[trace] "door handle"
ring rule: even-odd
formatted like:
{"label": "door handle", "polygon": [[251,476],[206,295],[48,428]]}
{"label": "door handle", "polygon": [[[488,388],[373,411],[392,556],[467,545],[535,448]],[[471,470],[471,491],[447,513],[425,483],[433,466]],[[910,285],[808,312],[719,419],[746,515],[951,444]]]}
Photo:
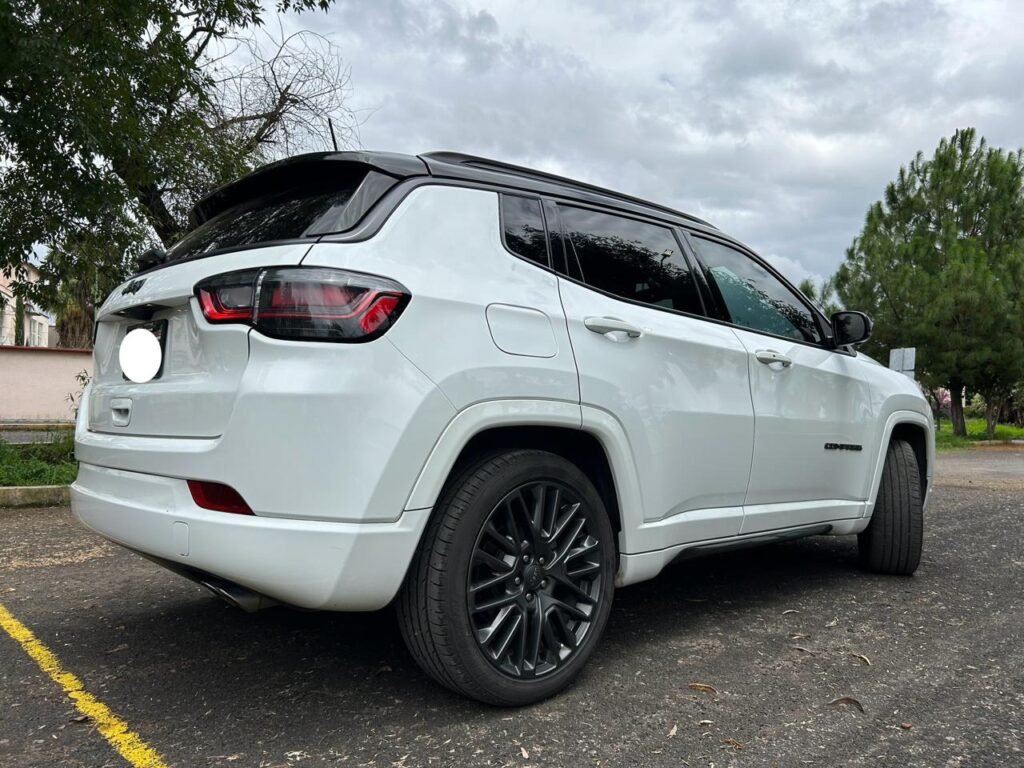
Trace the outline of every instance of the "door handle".
{"label": "door handle", "polygon": [[585,317],[584,324],[587,329],[598,334],[607,335],[616,332],[620,332],[625,334],[627,338],[632,339],[639,338],[642,334],[642,330],[636,326],[614,318],[604,317]]}
{"label": "door handle", "polygon": [[760,350],[755,353],[755,356],[758,361],[767,365],[779,364],[783,368],[789,368],[792,364],[792,359],[773,350]]}

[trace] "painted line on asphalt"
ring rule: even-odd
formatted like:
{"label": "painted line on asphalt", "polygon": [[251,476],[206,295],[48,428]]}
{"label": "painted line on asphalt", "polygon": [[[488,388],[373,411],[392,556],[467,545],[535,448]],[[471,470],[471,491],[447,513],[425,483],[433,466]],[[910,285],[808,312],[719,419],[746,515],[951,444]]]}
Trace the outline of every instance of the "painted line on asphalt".
{"label": "painted line on asphalt", "polygon": [[167,768],[166,764],[158,753],[144,742],[139,735],[132,731],[124,721],[86,690],[80,680],[73,674],[64,669],[59,660],[28,628],[12,615],[4,605],[0,602],[0,626],[52,680],[61,687],[81,714],[91,719],[108,742],[123,758],[135,768]]}

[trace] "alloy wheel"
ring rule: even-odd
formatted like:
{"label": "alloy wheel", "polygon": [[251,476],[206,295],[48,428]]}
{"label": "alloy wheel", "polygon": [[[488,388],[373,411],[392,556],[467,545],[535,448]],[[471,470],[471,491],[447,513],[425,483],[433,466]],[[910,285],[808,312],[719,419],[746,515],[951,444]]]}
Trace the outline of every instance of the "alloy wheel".
{"label": "alloy wheel", "polygon": [[551,674],[565,664],[577,652],[587,635],[601,599],[603,572],[597,529],[578,495],[561,483],[545,480],[522,485],[505,496],[491,511],[477,537],[468,572],[467,605],[476,642],[486,659],[501,672],[519,680]]}

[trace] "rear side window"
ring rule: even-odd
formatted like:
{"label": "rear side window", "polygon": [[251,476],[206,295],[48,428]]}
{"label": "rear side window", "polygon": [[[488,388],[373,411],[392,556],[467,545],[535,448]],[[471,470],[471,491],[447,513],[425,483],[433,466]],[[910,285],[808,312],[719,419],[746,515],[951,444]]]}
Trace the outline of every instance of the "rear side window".
{"label": "rear side window", "polygon": [[350,201],[361,178],[334,184],[327,188],[322,184],[302,185],[245,201],[218,214],[190,232],[169,251],[169,261],[177,261],[199,257],[212,252],[274,241],[300,238],[322,217],[330,213],[334,215]]}
{"label": "rear side window", "polygon": [[746,254],[720,243],[693,236],[693,246],[708,269],[713,289],[717,291],[733,322],[752,330],[807,342],[821,343],[821,333],[811,312],[788,286]]}
{"label": "rear side window", "polygon": [[676,238],[669,228],[612,214],[559,205],[570,275],[577,264],[584,283],[623,298],[659,307],[695,314],[703,314],[703,308],[693,274]]}
{"label": "rear side window", "polygon": [[547,267],[549,264],[548,251],[540,199],[501,194],[501,217],[504,243],[508,249],[519,256]]}

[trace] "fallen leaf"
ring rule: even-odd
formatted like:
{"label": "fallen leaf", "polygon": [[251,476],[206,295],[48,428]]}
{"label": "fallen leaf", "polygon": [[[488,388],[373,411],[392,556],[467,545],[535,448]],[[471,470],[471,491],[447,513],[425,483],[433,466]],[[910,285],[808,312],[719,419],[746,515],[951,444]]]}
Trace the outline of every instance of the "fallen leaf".
{"label": "fallen leaf", "polygon": [[842,696],[830,702],[830,705],[849,705],[854,707],[862,713],[865,712],[863,705],[855,698],[847,696]]}
{"label": "fallen leaf", "polygon": [[905,730],[910,730],[914,726],[910,723],[904,722],[900,724],[900,727]]}
{"label": "fallen leaf", "polygon": [[128,649],[130,645],[126,644],[121,644],[105,652],[107,654],[111,654],[120,652]]}
{"label": "fallen leaf", "polygon": [[746,745],[733,738],[729,738],[722,741],[723,746],[732,747],[734,750],[739,751],[744,750]]}
{"label": "fallen leaf", "polygon": [[865,655],[851,652],[850,655],[851,657],[856,658],[864,662],[868,666],[873,665],[869,658]]}
{"label": "fallen leaf", "polygon": [[708,726],[713,725],[713,721],[709,720],[702,720],[698,722],[699,727],[700,726]]}
{"label": "fallen leaf", "polygon": [[688,687],[693,690],[714,695],[718,693],[716,689],[712,686],[707,684],[696,682],[688,683]]}
{"label": "fallen leaf", "polygon": [[809,639],[810,637],[809,635],[803,634],[795,634],[790,636],[791,641],[792,640]]}
{"label": "fallen leaf", "polygon": [[838,626],[839,622],[838,616],[837,618],[836,616],[832,621],[828,622],[825,626],[828,628],[830,628]]}
{"label": "fallen leaf", "polygon": [[789,609],[782,612],[782,615],[793,614],[799,613],[801,611],[794,609]]}
{"label": "fallen leaf", "polygon": [[375,672],[375,676],[379,676],[382,674],[389,673],[393,671],[392,667],[386,664],[379,667]]}
{"label": "fallen leaf", "polygon": [[91,720],[90,716],[86,715],[79,715],[72,718],[71,717],[71,721],[77,723],[82,723]]}
{"label": "fallen leaf", "polygon": [[678,725],[673,725],[669,732],[668,733],[668,738],[674,738],[676,734],[678,729]]}
{"label": "fallen leaf", "polygon": [[793,646],[793,650],[799,651],[813,656],[817,654],[810,649],[800,646]]}
{"label": "fallen leaf", "polygon": [[521,753],[523,758],[525,759],[529,759],[529,753],[525,747],[521,747]]}

